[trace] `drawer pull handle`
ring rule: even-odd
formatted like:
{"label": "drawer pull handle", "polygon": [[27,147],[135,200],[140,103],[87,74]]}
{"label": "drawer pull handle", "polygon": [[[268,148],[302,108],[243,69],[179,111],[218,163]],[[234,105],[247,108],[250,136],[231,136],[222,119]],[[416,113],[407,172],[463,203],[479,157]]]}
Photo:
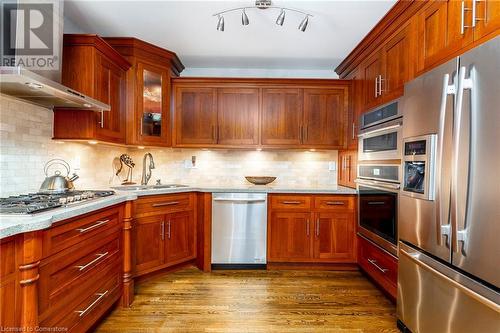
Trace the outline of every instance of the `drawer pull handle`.
{"label": "drawer pull handle", "polygon": [[301,202],[299,201],[282,201],[283,204],[289,204],[294,205],[301,204]]}
{"label": "drawer pull handle", "polygon": [[378,265],[376,260],[372,259],[368,259],[369,262],[379,270],[383,273],[385,274],[385,273],[389,270]]}
{"label": "drawer pull handle", "polygon": [[98,221],[94,224],[86,228],[83,228],[75,229],[81,233],[84,233],[99,227],[106,224],[111,220],[108,219],[106,220]]}
{"label": "drawer pull handle", "polygon": [[170,202],[158,203],[152,204],[152,207],[158,207],[167,206],[176,205],[180,203],[181,202],[175,201]]}
{"label": "drawer pull handle", "polygon": [[94,259],[88,263],[84,265],[78,266],[74,266],[80,270],[78,271],[82,271],[84,270],[88,267],[97,262],[108,255],[110,253],[108,252],[104,252],[106,253],[96,254],[97,258]]}
{"label": "drawer pull handle", "polygon": [[344,205],[345,203],[346,202],[338,201],[327,201],[326,204],[329,205]]}
{"label": "drawer pull handle", "polygon": [[97,304],[108,294],[109,290],[104,291],[106,292],[100,293],[96,293],[95,295],[99,296],[96,300],[91,303],[88,307],[83,310],[80,310],[74,312],[79,313],[79,317],[83,317],[84,316]]}
{"label": "drawer pull handle", "polygon": [[383,205],[386,203],[382,201],[371,201],[367,203],[369,204],[367,205]]}

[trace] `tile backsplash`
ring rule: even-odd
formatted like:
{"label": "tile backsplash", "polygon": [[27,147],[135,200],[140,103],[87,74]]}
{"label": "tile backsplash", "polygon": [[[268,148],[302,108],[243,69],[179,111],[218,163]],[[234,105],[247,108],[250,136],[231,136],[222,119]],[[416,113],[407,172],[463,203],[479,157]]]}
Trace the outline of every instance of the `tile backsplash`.
{"label": "tile backsplash", "polygon": [[[208,150],[161,148],[142,149],[101,145],[92,145],[85,143],[61,142],[52,140],[52,110],[46,109],[13,99],[4,95],[0,95],[0,197],[22,193],[37,191],[45,176],[43,172],[44,163],[53,158],[61,158],[67,161],[80,177],[75,183],[77,189],[103,188],[113,185],[119,185],[124,176],[124,171],[118,177],[114,176],[112,160],[125,152],[132,157],[136,165],[133,171],[133,180],[140,184],[143,156],[147,151],[153,154],[155,165],[150,183],[154,185],[155,179],[161,179],[162,183],[202,184],[207,185],[237,185],[248,184],[244,179],[245,175],[279,176],[274,185],[303,187],[310,186],[335,186],[337,182],[337,171],[329,171],[329,161],[337,161],[337,151],[286,151]],[[196,167],[191,169],[192,156],[196,156]]]}

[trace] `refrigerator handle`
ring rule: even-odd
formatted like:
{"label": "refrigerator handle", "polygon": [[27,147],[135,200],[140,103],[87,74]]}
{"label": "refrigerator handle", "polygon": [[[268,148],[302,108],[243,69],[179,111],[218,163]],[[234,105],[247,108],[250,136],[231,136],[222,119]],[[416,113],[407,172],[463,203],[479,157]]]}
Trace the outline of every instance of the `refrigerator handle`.
{"label": "refrigerator handle", "polygon": [[436,163],[435,175],[436,175],[435,183],[436,197],[436,206],[437,212],[436,216],[437,236],[437,242],[439,246],[443,246],[443,237],[445,241],[444,245],[449,248],[450,244],[450,239],[451,227],[450,229],[448,210],[446,207],[442,207],[441,203],[443,196],[443,189],[441,183],[442,175],[441,175],[443,163],[444,140],[444,136],[446,120],[446,110],[448,95],[456,95],[456,89],[454,84],[449,85],[450,74],[445,74],[443,78],[440,110],[439,117],[438,148]]}
{"label": "refrigerator handle", "polygon": [[[459,71],[457,95],[453,131],[452,175],[451,208],[451,222],[454,227],[452,230],[453,234],[452,236],[453,240],[452,249],[455,253],[460,253],[459,242],[463,242],[462,253],[465,256],[467,247],[467,236],[466,217],[468,204],[467,200],[469,188],[469,179],[470,171],[465,178],[461,180],[466,184],[465,188],[462,192],[459,188],[459,160],[465,158],[469,161],[470,159],[472,146],[471,142],[473,135],[472,131],[469,135],[467,144],[469,145],[466,154],[461,154],[460,139],[463,134],[461,133],[463,116],[463,97],[465,89],[472,90],[473,86],[472,74],[469,78],[465,79],[466,67],[461,66]],[[466,198],[465,205],[458,205],[459,195]],[[471,116],[474,110],[473,103],[471,103]],[[460,215],[460,210],[464,211]]]}

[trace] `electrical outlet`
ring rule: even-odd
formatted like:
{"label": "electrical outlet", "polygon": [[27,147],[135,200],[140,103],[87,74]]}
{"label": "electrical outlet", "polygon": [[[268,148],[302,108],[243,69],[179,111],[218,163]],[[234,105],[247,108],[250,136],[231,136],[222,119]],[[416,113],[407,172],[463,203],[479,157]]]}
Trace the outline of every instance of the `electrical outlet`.
{"label": "electrical outlet", "polygon": [[331,171],[336,171],[336,162],[334,161],[330,161],[328,164],[328,170]]}

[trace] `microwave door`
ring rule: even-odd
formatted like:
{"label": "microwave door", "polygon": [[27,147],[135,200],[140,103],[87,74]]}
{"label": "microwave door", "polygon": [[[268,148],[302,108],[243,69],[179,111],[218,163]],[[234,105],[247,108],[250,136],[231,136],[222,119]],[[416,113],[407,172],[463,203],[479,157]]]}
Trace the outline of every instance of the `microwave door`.
{"label": "microwave door", "polygon": [[[405,85],[405,95],[402,101],[402,107],[405,125],[402,130],[403,138],[416,137],[431,134],[437,134],[434,182],[435,186],[433,200],[426,200],[417,196],[400,195],[399,224],[399,238],[445,261],[451,261],[451,244],[449,215],[451,186],[451,160],[454,102],[454,94],[456,82],[456,60],[440,66],[410,82]],[[424,175],[418,165],[405,165],[412,168],[412,179],[407,179],[418,192],[419,182]],[[430,170],[425,170],[429,176]]]}
{"label": "microwave door", "polygon": [[497,38],[460,56],[459,88],[457,95],[457,101],[455,129],[452,204],[452,226],[454,235],[452,263],[462,270],[500,288],[500,276],[497,258],[500,254],[500,244],[498,240],[500,233],[500,206],[497,201],[500,196],[500,186],[498,182],[498,173],[500,169],[500,159],[497,146],[500,141],[500,113],[498,109],[500,102],[500,95],[498,91],[498,79],[500,75],[500,37]]}

